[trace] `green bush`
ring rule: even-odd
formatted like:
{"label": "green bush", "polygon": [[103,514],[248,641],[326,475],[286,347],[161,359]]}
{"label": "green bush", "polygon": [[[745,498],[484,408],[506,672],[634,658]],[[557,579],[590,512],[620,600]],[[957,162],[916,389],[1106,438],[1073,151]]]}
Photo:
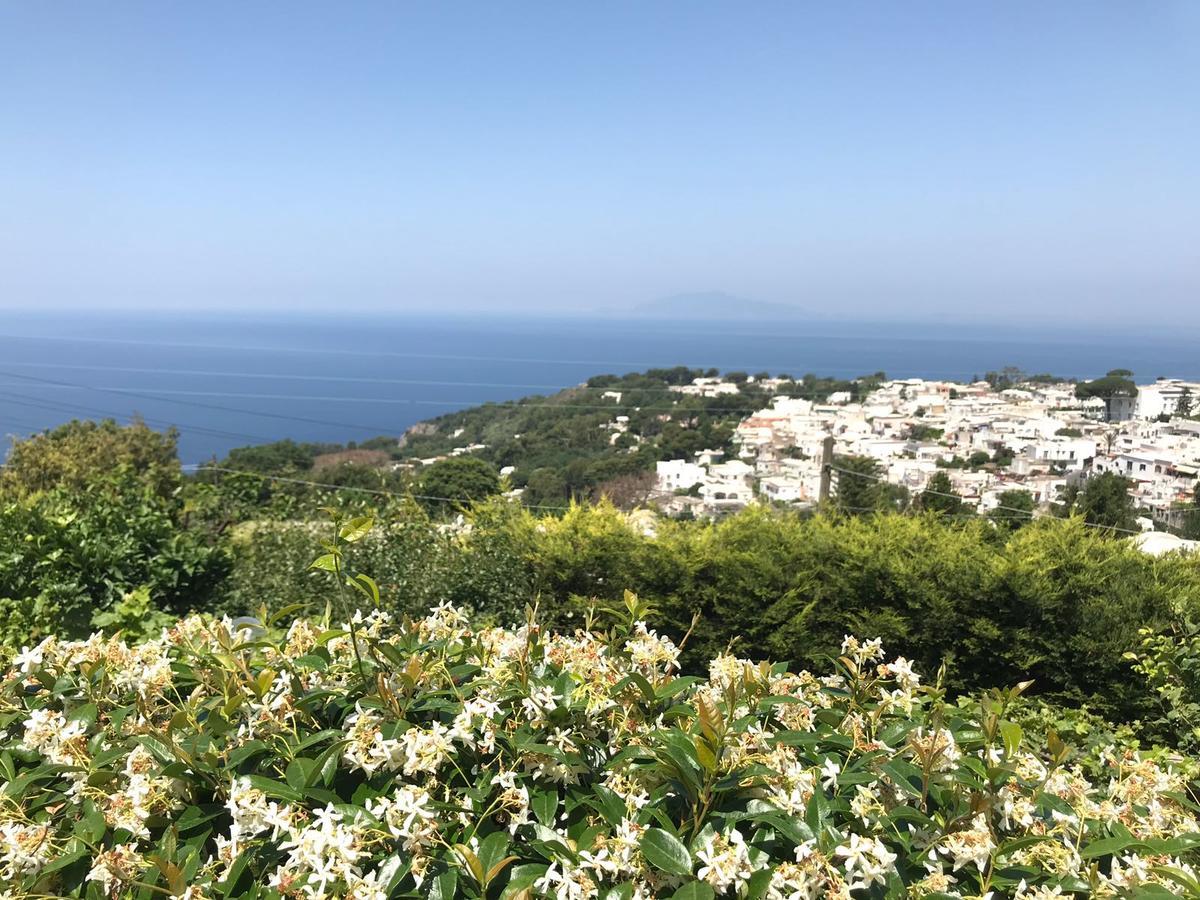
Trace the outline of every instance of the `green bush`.
{"label": "green bush", "polygon": [[[1075,520],[1039,520],[1012,532],[984,520],[952,522],[934,516],[808,517],[755,507],[716,523],[657,521],[654,536],[644,534],[610,504],[577,505],[558,517],[540,517],[509,502],[494,500],[474,507],[463,528],[435,532],[424,518],[383,516],[386,525],[354,549],[364,568],[397,589],[383,591],[394,612],[414,614],[439,598],[449,598],[483,621],[517,622],[525,605],[537,603],[544,620],[559,627],[582,623],[593,600],[618,601],[627,586],[656,604],[656,623],[677,639],[690,632],[683,662],[690,672],[730,645],[745,653],[810,666],[824,665],[848,632],[877,634],[930,672],[947,665],[946,683],[953,691],[972,691],[1034,677],[1033,693],[1088,706],[1115,720],[1129,721],[1154,715],[1159,703],[1123,656],[1140,646],[1139,628],[1158,629],[1170,619],[1172,605],[1200,595],[1200,564],[1183,558],[1154,559]],[[293,597],[321,609],[320,585],[302,572],[311,526],[264,524],[253,528],[254,541],[235,539],[235,568],[227,611],[241,613]]]}
{"label": "green bush", "polygon": [[132,592],[145,589],[155,608],[178,614],[191,610],[212,608],[215,592],[230,568],[225,551],[212,545],[204,535],[180,528],[178,502],[161,496],[153,485],[127,471],[80,487],[64,487],[0,505],[0,644],[18,646],[54,634],[70,637],[84,635],[109,623],[101,617]]}
{"label": "green bush", "polygon": [[[1019,688],[949,707],[940,686],[925,687],[904,658],[886,659],[879,643],[845,639],[824,677],[723,654],[708,661],[705,677],[678,677],[675,645],[640,622],[646,607],[631,594],[604,631],[555,634],[530,621],[515,630],[470,628],[463,612],[440,605],[422,620],[395,625],[379,612],[347,622],[232,623],[197,617],[183,621],[158,640],[132,647],[119,639],[46,640],[0,672],[0,879],[9,896],[244,898],[517,898],[748,897],[1153,896],[1200,892],[1194,868],[1200,833],[1183,779],[1166,759],[1126,752],[1100,753],[1105,769],[1089,780],[1057,734],[1035,744],[1009,713]],[[350,521],[333,550],[362,532]],[[341,564],[324,558],[316,564],[343,574]]]}

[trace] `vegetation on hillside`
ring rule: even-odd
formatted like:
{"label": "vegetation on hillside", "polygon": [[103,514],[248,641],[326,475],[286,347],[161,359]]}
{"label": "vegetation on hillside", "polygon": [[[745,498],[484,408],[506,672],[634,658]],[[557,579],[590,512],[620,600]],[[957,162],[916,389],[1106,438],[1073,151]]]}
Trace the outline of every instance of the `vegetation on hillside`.
{"label": "vegetation on hillside", "polygon": [[[731,439],[738,422],[752,411],[768,406],[774,396],[790,396],[822,401],[838,390],[860,400],[885,379],[882,372],[851,380],[820,377],[810,373],[795,381],[785,376],[774,392],[758,386],[771,373],[726,372],[721,378],[738,386],[738,392],[710,398],[671,391],[701,377],[717,377],[719,371],[679,367],[622,375],[597,375],[581,385],[546,396],[530,396],[517,401],[485,404],[420,423],[400,438],[380,437],[350,445],[300,444],[289,440],[235,450],[214,465],[224,469],[268,475],[297,476],[337,484],[399,491],[424,478],[424,466],[413,473],[381,466],[317,466],[323,457],[338,457],[347,449],[386,451],[392,462],[404,465],[447,456],[471,446],[470,457],[484,461],[496,470],[514,466],[508,485],[523,490],[523,501],[532,506],[554,506],[626,489],[663,459],[690,458],[700,450],[732,451]],[[264,494],[296,493],[295,486],[260,484]],[[231,476],[215,470],[202,476],[214,482]],[[625,431],[612,429],[617,417],[626,417]],[[372,483],[360,483],[362,470],[372,471]]]}

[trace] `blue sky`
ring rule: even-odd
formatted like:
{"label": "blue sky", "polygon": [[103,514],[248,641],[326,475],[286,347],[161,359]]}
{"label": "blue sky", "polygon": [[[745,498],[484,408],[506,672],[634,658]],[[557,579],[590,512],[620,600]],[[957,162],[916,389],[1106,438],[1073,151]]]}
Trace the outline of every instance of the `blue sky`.
{"label": "blue sky", "polygon": [[1011,313],[1200,325],[1200,4],[1187,2],[621,3],[6,3],[0,10],[0,306],[23,310],[81,306],[168,309],[616,311],[670,293],[713,290],[845,316],[988,319]]}

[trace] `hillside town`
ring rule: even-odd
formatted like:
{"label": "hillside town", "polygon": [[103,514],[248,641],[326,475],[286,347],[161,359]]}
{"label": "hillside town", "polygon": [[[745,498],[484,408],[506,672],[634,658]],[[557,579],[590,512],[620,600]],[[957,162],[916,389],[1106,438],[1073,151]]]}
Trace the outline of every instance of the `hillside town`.
{"label": "hillside town", "polygon": [[[1144,514],[1143,525],[1148,531],[1155,522],[1170,522],[1175,507],[1194,502],[1200,465],[1200,420],[1191,416],[1200,410],[1200,384],[1165,377],[1123,395],[1091,395],[1073,382],[1020,382],[1000,388],[986,381],[960,383],[912,378],[886,381],[856,403],[848,392],[831,393],[821,402],[782,396],[742,420],[736,430],[734,455],[708,450],[693,458],[658,462],[655,481],[660,508],[666,513],[714,517],[760,501],[799,506],[816,504],[820,495],[823,443],[832,436],[834,457],[866,457],[876,461],[878,476],[914,496],[925,490],[936,473],[945,472],[954,492],[981,514],[997,508],[1005,491],[1028,491],[1038,508],[1046,509],[1072,484],[1102,472],[1115,472],[1131,480],[1134,503]],[[711,378],[699,378],[676,391],[712,396],[738,392],[738,385]],[[771,391],[776,385],[764,380],[759,386]]]}

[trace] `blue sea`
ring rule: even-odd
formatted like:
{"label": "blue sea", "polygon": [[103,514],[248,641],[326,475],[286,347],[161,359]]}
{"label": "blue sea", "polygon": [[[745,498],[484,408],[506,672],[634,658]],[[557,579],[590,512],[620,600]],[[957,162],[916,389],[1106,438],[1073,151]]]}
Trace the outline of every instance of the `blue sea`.
{"label": "blue sea", "polygon": [[185,463],[201,463],[234,447],[289,437],[301,441],[347,442],[383,434],[398,435],[418,421],[485,402],[551,393],[602,372],[620,373],[675,365],[850,377],[881,370],[892,376],[965,380],[1008,365],[1066,376],[1095,377],[1114,367],[1129,368],[1142,383],[1163,375],[1200,380],[1200,362],[1194,335],[1088,332],[1075,328],[1008,329],[916,323],[786,322],[687,322],[639,319],[555,318],[519,316],[354,316],[71,314],[41,315],[9,313],[0,326],[0,434],[20,436],[76,418],[114,417],[123,421],[136,413],[158,428],[174,424],[180,431],[180,455]]}

